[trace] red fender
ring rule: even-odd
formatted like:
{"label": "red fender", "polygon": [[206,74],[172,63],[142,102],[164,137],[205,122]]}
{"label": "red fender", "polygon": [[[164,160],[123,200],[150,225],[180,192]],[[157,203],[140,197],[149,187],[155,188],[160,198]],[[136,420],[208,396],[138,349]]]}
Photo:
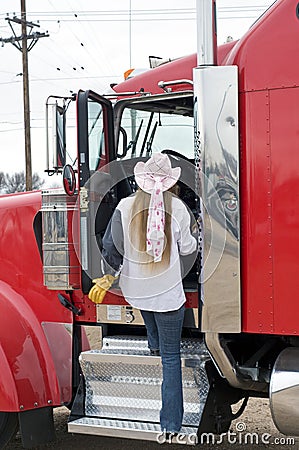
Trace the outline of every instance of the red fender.
{"label": "red fender", "polygon": [[5,283],[0,281],[0,365],[1,369],[0,376],[0,411],[20,411],[52,405],[61,405],[59,384],[53,360],[44,331],[36,316],[24,298]]}
{"label": "red fender", "polygon": [[0,382],[0,411],[9,411],[16,410],[16,405],[18,405],[18,395],[16,389],[15,382],[9,365],[4,351],[0,344],[0,365],[1,369]]}

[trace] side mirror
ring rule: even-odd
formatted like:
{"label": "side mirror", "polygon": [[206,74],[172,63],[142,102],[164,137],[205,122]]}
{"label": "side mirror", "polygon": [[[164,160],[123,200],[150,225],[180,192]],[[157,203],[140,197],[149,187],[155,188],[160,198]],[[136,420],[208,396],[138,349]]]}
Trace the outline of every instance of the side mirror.
{"label": "side mirror", "polygon": [[76,187],[76,179],[74,170],[72,166],[68,164],[64,166],[63,171],[63,186],[65,191],[67,195],[71,196],[74,194]]}
{"label": "side mirror", "polygon": [[[60,106],[56,103],[46,104],[46,110],[47,144],[47,172],[61,172],[65,166],[66,160],[66,122],[65,115],[66,109],[64,106]],[[52,118],[50,122],[50,117]]]}

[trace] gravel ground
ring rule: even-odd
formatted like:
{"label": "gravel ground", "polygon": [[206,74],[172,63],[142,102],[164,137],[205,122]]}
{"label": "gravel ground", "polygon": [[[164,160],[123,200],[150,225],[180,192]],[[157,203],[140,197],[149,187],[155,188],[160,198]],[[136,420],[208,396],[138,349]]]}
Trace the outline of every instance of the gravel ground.
{"label": "gravel ground", "polygon": [[[287,441],[287,437],[279,433],[274,426],[270,413],[268,400],[262,399],[250,399],[247,407],[241,417],[236,420],[232,425],[230,432],[231,434],[223,437],[222,442],[219,442],[220,437],[215,437],[214,444],[211,439],[209,444],[200,445],[201,449],[210,450],[214,449],[229,450],[246,449],[250,450],[267,449],[299,449],[299,438],[293,438],[295,442]],[[65,450],[69,449],[76,450],[92,450],[102,448],[106,450],[138,450],[141,448],[146,450],[162,448],[160,444],[153,442],[106,437],[83,435],[68,434],[66,425],[69,412],[66,408],[57,408],[54,413],[56,434],[57,438],[55,442],[38,447],[38,449],[48,449]],[[12,450],[23,448],[19,434],[6,448]],[[176,449],[180,448],[180,444],[164,444],[163,448],[171,448]],[[245,433],[253,433],[248,435]]]}

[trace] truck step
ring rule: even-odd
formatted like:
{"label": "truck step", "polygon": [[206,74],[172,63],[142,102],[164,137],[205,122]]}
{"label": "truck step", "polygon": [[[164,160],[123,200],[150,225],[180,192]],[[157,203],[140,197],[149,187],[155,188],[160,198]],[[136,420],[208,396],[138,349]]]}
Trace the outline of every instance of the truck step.
{"label": "truck step", "polygon": [[[162,365],[160,357],[150,355],[145,338],[112,337],[103,339],[103,349],[99,351],[89,351],[81,353],[80,362],[85,381],[85,415],[89,417],[121,420],[142,421],[159,424],[159,417],[161,406]],[[194,339],[182,340],[181,351],[184,401],[184,411],[183,426],[198,426],[208,393],[209,385],[205,369],[205,363],[209,357],[206,349],[202,341]]]}
{"label": "truck step", "polygon": [[195,445],[197,440],[196,434],[198,429],[190,427],[182,427],[180,434],[177,436],[167,436],[161,432],[160,425],[156,423],[145,422],[98,418],[83,417],[72,421],[68,423],[68,432],[113,437],[145,440],[154,441],[158,443],[170,442],[175,443]]}

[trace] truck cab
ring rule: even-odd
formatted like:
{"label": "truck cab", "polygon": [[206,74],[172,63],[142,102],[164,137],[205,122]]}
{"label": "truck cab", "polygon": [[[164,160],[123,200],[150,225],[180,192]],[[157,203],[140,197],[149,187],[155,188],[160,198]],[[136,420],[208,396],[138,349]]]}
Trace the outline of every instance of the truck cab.
{"label": "truck cab", "polygon": [[[231,405],[244,398],[241,413],[249,396],[271,397],[271,413],[278,428],[285,433],[296,434],[295,419],[288,425],[283,418],[288,408],[288,388],[280,391],[280,377],[288,378],[290,372],[297,372],[297,362],[281,374],[281,365],[285,358],[297,361],[296,327],[289,313],[282,309],[281,285],[274,275],[275,269],[287,276],[278,257],[273,258],[273,246],[283,229],[282,217],[278,212],[276,200],[280,195],[272,169],[276,166],[282,183],[297,182],[286,177],[288,163],[294,160],[294,154],[283,160],[270,136],[278,133],[268,125],[281,119],[293,146],[296,139],[296,126],[291,127],[282,119],[280,107],[294,106],[291,93],[297,94],[291,55],[298,22],[298,4],[291,0],[287,2],[278,1],[261,17],[241,40],[219,47],[215,55],[214,24],[211,20],[211,39],[200,46],[204,54],[213,54],[212,59],[196,62],[192,56],[168,63],[114,87],[116,102],[91,92],[79,93],[77,98],[78,118],[78,195],[80,199],[79,239],[82,275],[79,281],[84,297],[73,294],[73,304],[82,311],[76,319],[76,324],[89,320],[102,326],[104,348],[99,351],[97,365],[101,371],[101,357],[118,365],[123,354],[137,363],[140,350],[146,351],[146,340],[140,314],[127,305],[117,287],[110,291],[101,305],[90,305],[86,297],[93,277],[101,275],[101,239],[115,206],[121,198],[133,194],[136,188],[133,175],[134,164],[141,158],[147,158],[155,151],[165,151],[182,170],[179,194],[201,225],[198,259],[186,270],[184,281],[187,300],[184,338],[189,338],[186,360],[186,367],[195,364],[192,374],[186,370],[186,379],[200,371],[207,396],[197,392],[203,407],[195,406],[195,422],[189,421],[192,414],[185,417],[186,435],[201,431],[226,432],[232,419]],[[116,400],[125,406],[113,424],[121,435],[126,435],[127,430],[120,430],[118,420],[129,417],[139,431],[141,417],[156,434],[157,415],[143,416],[129,407],[140,394],[132,394]],[[261,35],[270,34],[275,27],[275,43],[282,51],[287,83],[280,72],[274,69],[273,53],[267,40],[258,40]],[[84,410],[69,426],[71,431],[89,429]],[[95,426],[99,434],[105,433],[106,425],[99,411]],[[295,314],[296,306],[290,299],[287,307]],[[89,385],[92,392],[97,391],[97,379]],[[289,278],[288,291],[293,293],[294,283]],[[292,255],[289,257],[290,271],[294,271]],[[125,335],[125,343],[118,341],[118,334]],[[104,408],[104,413],[111,418],[114,413]],[[257,272],[255,268],[256,255],[260,255]],[[87,355],[80,357],[86,360],[82,367],[91,361]],[[252,282],[258,289],[258,295],[252,287]],[[289,26],[281,28],[281,20]],[[191,355],[196,353],[197,365]],[[186,412],[192,408],[187,401]],[[206,6],[214,2],[201,2]],[[119,409],[117,401],[113,408]]]}
{"label": "truck cab", "polygon": [[[78,390],[73,405],[69,426],[70,432],[89,432],[91,421],[96,428],[91,431],[101,435],[107,433],[107,417],[119,436],[137,437],[155,440],[159,432],[160,387],[162,380],[161,358],[149,354],[145,329],[140,311],[129,306],[116,284],[106,295],[103,303],[95,305],[87,297],[93,279],[103,275],[102,239],[108,223],[117,204],[122,198],[135,193],[136,187],[133,172],[135,164],[141,160],[145,161],[155,152],[163,152],[169,155],[173,166],[180,166],[182,170],[177,193],[188,207],[193,221],[201,220],[201,206],[200,184],[197,176],[200,163],[194,153],[194,124],[192,80],[187,88],[178,92],[157,94],[143,93],[119,95],[115,102],[90,91],[78,93],[76,100],[78,119],[78,164],[74,174],[77,187],[70,195],[49,190],[43,192],[43,205],[41,211],[43,217],[44,237],[50,221],[56,222],[53,242],[43,242],[44,280],[49,290],[55,290],[64,270],[67,295],[61,294],[74,308],[74,326],[78,331],[85,327],[87,336],[93,328],[98,337],[91,350],[83,352],[78,346],[77,353],[78,362],[77,367]],[[209,382],[204,366],[209,359],[201,331],[202,297],[200,274],[201,256],[200,251],[196,258],[182,257],[186,304],[182,348],[185,401],[184,430],[189,439],[196,439],[197,429],[208,391]],[[60,225],[58,211],[64,210],[64,221],[70,231],[61,247],[57,246]],[[199,389],[194,379],[195,373],[206,374]],[[67,169],[64,174],[68,188],[74,180]],[[200,389],[202,397],[199,403],[195,401]],[[68,260],[70,265],[62,267],[61,260]],[[79,394],[86,400],[80,404]],[[118,375],[112,375],[118,366]],[[72,264],[75,255],[78,261]]]}
{"label": "truck cab", "polygon": [[[62,173],[63,188],[0,198],[1,225],[4,230],[0,254],[2,260],[0,303],[5,319],[1,331],[0,355],[3,369],[0,402],[0,444],[6,443],[20,422],[24,446],[37,445],[53,438],[53,407],[65,404],[71,409],[68,427],[70,432],[163,441],[159,424],[160,392],[162,369],[160,357],[150,354],[141,313],[126,302],[117,284],[112,287],[101,304],[95,304],[87,298],[94,279],[104,274],[102,239],[117,202],[137,191],[132,169],[139,160],[145,161],[155,152],[165,152],[182,171],[177,194],[186,204],[193,220],[200,224],[199,251],[196,259],[182,261],[186,305],[181,348],[185,413],[180,443],[204,443],[201,438],[208,433],[227,433],[232,421],[241,415],[249,397],[269,397],[272,416],[278,429],[287,435],[298,435],[299,411],[292,400],[299,395],[299,360],[297,283],[298,263],[295,249],[299,247],[298,167],[298,69],[294,55],[298,54],[299,6],[296,0],[277,0],[240,40],[215,47],[215,1],[202,0],[199,53],[164,64],[114,86],[112,94],[100,95],[91,91],[80,91],[70,98],[53,97],[48,102],[48,117],[54,131],[47,139],[53,143],[52,162],[47,168],[49,174]],[[76,107],[77,154],[72,164],[66,164],[68,145],[65,134],[70,104]],[[233,414],[231,406],[240,401],[240,409]]]}

